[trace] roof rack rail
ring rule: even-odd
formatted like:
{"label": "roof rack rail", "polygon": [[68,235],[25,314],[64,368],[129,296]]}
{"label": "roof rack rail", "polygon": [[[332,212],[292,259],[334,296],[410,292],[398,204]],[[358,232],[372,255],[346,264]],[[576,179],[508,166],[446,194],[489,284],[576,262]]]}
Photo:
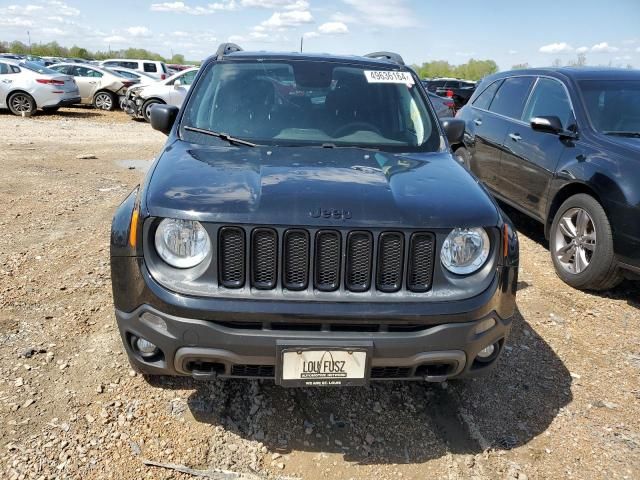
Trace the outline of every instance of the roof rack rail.
{"label": "roof rack rail", "polygon": [[370,58],[381,59],[385,59],[393,62],[400,65],[405,65],[403,58],[398,53],[383,51],[375,52],[364,55],[364,57]]}
{"label": "roof rack rail", "polygon": [[223,43],[219,45],[219,46],[216,52],[216,56],[218,61],[222,60],[225,55],[235,52],[244,50],[241,47],[234,43]]}

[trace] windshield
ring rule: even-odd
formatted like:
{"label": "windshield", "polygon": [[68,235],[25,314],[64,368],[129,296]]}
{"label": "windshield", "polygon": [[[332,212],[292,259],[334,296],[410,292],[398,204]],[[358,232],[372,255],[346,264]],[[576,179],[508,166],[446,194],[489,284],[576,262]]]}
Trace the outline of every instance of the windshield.
{"label": "windshield", "polygon": [[398,151],[437,151],[441,142],[437,125],[420,93],[412,73],[389,69],[370,68],[320,61],[306,61],[249,62],[247,61],[218,63],[210,66],[198,82],[185,110],[181,134],[187,140],[198,143],[213,142],[212,138],[184,128],[191,127],[223,133],[258,144],[289,146],[357,146]]}
{"label": "windshield", "polygon": [[598,132],[611,134],[620,133],[635,133],[640,132],[640,80],[589,80],[579,82],[581,91],[593,126]]}
{"label": "windshield", "polygon": [[40,74],[53,75],[59,75],[59,72],[48,68],[43,65],[43,64],[30,61],[19,62],[19,66],[35,72]]}

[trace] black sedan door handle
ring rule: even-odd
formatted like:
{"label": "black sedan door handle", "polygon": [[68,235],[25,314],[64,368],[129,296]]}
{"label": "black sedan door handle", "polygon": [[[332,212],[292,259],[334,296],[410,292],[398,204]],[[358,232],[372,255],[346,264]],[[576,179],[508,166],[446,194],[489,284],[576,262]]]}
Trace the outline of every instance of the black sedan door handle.
{"label": "black sedan door handle", "polygon": [[517,142],[518,141],[522,139],[521,135],[517,133],[510,133],[509,136],[512,140]]}
{"label": "black sedan door handle", "polygon": [[482,120],[480,119],[474,119],[474,123],[478,126],[482,125]]}

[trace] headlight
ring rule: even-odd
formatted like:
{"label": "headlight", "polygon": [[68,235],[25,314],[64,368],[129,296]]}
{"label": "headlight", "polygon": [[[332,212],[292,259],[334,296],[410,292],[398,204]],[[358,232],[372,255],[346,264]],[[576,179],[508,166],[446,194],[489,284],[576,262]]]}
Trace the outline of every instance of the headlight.
{"label": "headlight", "polygon": [[209,254],[211,250],[211,245],[209,237],[206,231],[200,223],[196,221],[173,219],[164,219],[157,228],[155,236],[155,244],[158,254],[165,262],[174,267],[179,268],[191,268],[201,263]]}
{"label": "headlight", "polygon": [[440,256],[442,263],[446,269],[453,273],[463,275],[473,273],[482,267],[488,258],[490,250],[490,243],[489,236],[483,228],[472,228],[466,229],[456,228],[447,237],[442,247]]}

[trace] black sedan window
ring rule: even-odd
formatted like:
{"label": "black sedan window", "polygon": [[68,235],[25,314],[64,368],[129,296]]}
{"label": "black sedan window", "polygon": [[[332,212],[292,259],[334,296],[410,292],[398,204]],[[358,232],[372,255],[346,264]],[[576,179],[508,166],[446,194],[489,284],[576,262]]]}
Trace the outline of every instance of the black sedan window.
{"label": "black sedan window", "polygon": [[533,77],[526,77],[512,77],[505,80],[498,90],[489,109],[492,112],[500,114],[513,119],[520,119],[526,99],[534,79]]}

